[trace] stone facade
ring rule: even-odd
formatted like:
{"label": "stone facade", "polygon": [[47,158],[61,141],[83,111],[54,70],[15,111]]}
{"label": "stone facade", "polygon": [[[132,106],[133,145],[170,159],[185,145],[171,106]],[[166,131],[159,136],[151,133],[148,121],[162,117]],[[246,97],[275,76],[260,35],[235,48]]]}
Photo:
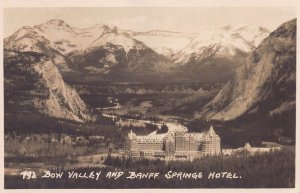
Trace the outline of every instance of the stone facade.
{"label": "stone facade", "polygon": [[214,131],[212,126],[208,131],[201,133],[188,133],[185,131],[177,131],[174,133],[152,135],[138,136],[131,131],[128,135],[125,146],[125,154],[132,157],[161,158],[191,158],[200,157],[204,155],[215,155],[221,153],[220,141],[220,137]]}

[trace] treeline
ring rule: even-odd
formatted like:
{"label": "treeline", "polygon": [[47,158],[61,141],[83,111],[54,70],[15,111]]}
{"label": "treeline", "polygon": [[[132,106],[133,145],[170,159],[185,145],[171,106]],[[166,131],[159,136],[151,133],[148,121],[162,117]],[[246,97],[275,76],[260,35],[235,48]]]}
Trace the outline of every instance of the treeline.
{"label": "treeline", "polygon": [[[250,156],[246,154],[242,154],[238,156],[216,156],[206,157],[192,161],[170,161],[166,163],[160,160],[130,159],[123,157],[109,157],[104,161],[109,166],[102,168],[82,168],[75,171],[81,172],[102,171],[103,175],[110,171],[123,171],[124,175],[116,180],[110,179],[103,177],[98,181],[91,179],[67,179],[66,177],[62,179],[48,179],[22,180],[20,176],[5,176],[5,188],[109,188],[113,189],[118,188],[291,188],[295,187],[295,151],[292,149],[282,149],[284,150],[261,154],[257,154]],[[164,175],[170,171],[177,172],[202,172],[202,179],[182,179],[177,178],[167,179]],[[160,176],[156,179],[127,179],[128,171],[141,172],[159,172]],[[209,172],[228,172],[235,173],[240,178],[234,179],[225,178],[213,179],[207,179]]]}
{"label": "treeline", "polygon": [[167,133],[168,131],[168,126],[167,125],[163,123],[161,127],[161,129],[160,127],[157,131],[157,134]]}
{"label": "treeline", "polygon": [[144,114],[139,113],[141,112],[135,111],[129,111],[128,114],[120,115],[120,118],[123,119],[129,119],[144,120],[148,120],[154,122],[158,122],[160,119],[159,120],[158,116],[152,115],[147,115],[147,116]]}
{"label": "treeline", "polygon": [[164,114],[171,115],[179,116],[187,118],[193,118],[195,112],[202,108],[205,104],[215,96],[218,90],[211,90],[208,92],[203,92],[195,94],[182,98],[178,99],[174,101],[169,100],[164,104],[160,106],[157,106],[151,109],[152,112],[160,113]]}
{"label": "treeline", "polygon": [[146,123],[145,126],[133,126],[132,124],[128,126],[122,126],[121,129],[125,134],[127,136],[128,133],[132,130],[135,134],[140,135],[147,135],[152,132],[157,130],[160,128],[157,125],[153,124]]}
{"label": "treeline", "polygon": [[[276,130],[280,130],[279,127],[272,127],[265,118],[265,122],[257,119],[248,120],[248,121],[241,120],[237,120],[228,122],[216,121],[210,120],[210,121],[203,119],[197,119],[199,120],[192,121],[187,124],[186,125],[190,133],[191,132],[201,132],[205,131],[212,125],[217,133],[221,139],[222,148],[235,148],[243,146],[248,142],[253,146],[262,146],[262,141],[270,141],[278,143],[284,145],[295,145],[295,135],[286,135],[283,133],[276,134]],[[287,136],[292,141],[289,143],[285,143],[279,140],[281,136]],[[295,131],[295,126],[290,129]]]}
{"label": "treeline", "polygon": [[4,136],[4,152],[5,164],[9,164],[10,162],[21,163],[40,162],[47,163],[52,162],[60,165],[64,165],[62,161],[67,161],[74,157],[88,155],[92,155],[96,154],[107,153],[110,145],[108,141],[101,136],[93,136],[87,137],[79,136],[75,136],[57,133],[24,135],[16,135],[13,133]]}
{"label": "treeline", "polygon": [[82,136],[86,138],[90,136],[98,135],[104,137],[104,144],[111,144],[116,148],[114,149],[122,148],[124,143],[125,137],[128,133],[127,133],[109,122],[98,121],[102,123],[80,123],[72,121],[54,118],[36,112],[21,112],[5,113],[4,130],[6,134],[13,133],[16,135],[46,134],[55,133],[62,134],[66,134],[74,136]]}

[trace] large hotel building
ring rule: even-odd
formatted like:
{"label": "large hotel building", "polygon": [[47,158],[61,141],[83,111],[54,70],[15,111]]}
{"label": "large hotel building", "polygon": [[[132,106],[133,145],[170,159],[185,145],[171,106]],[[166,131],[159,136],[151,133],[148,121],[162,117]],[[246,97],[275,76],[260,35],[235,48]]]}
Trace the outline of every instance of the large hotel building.
{"label": "large hotel building", "polygon": [[162,134],[148,135],[142,136],[138,136],[131,131],[126,139],[125,150],[125,154],[132,157],[159,158],[164,158],[168,159],[177,158],[188,158],[190,159],[203,156],[204,155],[213,155],[221,153],[220,141],[220,137],[214,131],[213,127],[210,127],[208,131],[200,133],[189,133],[186,131],[178,131],[170,133]]}

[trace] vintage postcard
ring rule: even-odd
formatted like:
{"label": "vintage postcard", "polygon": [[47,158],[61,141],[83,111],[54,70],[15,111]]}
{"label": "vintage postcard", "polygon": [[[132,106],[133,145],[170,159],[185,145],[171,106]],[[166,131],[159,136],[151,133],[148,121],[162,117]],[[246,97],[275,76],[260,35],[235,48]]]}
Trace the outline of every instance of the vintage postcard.
{"label": "vintage postcard", "polygon": [[180,6],[176,0],[177,6],[135,6],[85,5],[83,0],[81,6],[52,6],[40,4],[36,6],[7,6],[3,8],[3,119],[4,171],[3,187],[5,191],[24,189],[146,189],[205,189],[257,189],[276,188],[297,193],[296,172],[296,92],[297,12],[295,5],[277,6],[268,5],[258,6],[221,6]]}

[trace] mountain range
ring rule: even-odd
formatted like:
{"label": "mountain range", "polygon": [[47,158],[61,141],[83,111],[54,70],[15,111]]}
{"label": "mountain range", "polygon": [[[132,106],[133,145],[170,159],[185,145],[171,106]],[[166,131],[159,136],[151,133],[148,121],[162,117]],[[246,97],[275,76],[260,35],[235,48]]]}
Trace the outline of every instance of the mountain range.
{"label": "mountain range", "polygon": [[84,29],[72,27],[61,20],[51,20],[45,23],[31,27],[23,27],[3,41],[5,49],[12,49],[20,51],[34,51],[49,56],[62,74],[65,79],[76,79],[80,74],[81,80],[92,80],[107,79],[114,80],[118,79],[128,81],[128,78],[141,81],[146,80],[153,80],[153,77],[164,80],[195,80],[210,81],[214,82],[227,80],[232,77],[234,69],[242,64],[244,56],[254,49],[260,41],[268,35],[269,31],[263,27],[245,26],[236,28],[229,26],[214,30],[210,30],[199,33],[185,33],[155,30],[146,32],[135,32],[131,30],[124,30],[115,26],[99,25]]}
{"label": "mountain range", "polygon": [[[130,80],[155,81],[195,80],[206,82],[228,81],[215,97],[195,112],[195,119],[202,118],[216,120],[229,121],[257,116],[272,119],[294,114],[295,109],[296,59],[296,19],[285,23],[276,30],[270,33],[266,28],[251,26],[233,27],[228,25],[218,29],[204,31],[200,33],[185,33],[155,30],[146,32],[136,32],[106,25],[96,25],[90,28],[83,29],[72,27],[61,20],[51,20],[45,23],[31,27],[23,27],[10,36],[4,39],[5,106],[12,109],[17,106],[25,111],[31,109],[54,117],[79,121],[89,121],[94,119],[89,109],[80,98],[76,91],[64,81],[72,81],[91,82],[99,80],[126,81]],[[188,101],[197,101],[198,94]]]}

